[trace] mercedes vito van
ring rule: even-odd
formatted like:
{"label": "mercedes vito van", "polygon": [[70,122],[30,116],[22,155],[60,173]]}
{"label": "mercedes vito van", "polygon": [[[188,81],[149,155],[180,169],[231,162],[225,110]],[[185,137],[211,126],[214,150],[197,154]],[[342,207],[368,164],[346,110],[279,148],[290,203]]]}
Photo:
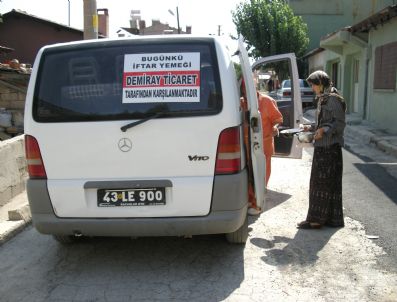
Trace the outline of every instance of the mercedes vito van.
{"label": "mercedes vito van", "polygon": [[[259,113],[251,67],[243,42],[239,43],[239,52],[249,99],[250,149],[252,162],[247,164],[242,129],[244,116],[240,107],[240,94],[233,62],[227,49],[219,38],[176,35],[119,39],[89,40],[42,47],[37,56],[27,92],[25,115],[25,139],[29,176],[27,189],[34,227],[40,232],[53,235],[60,242],[67,242],[78,236],[183,236],[224,233],[230,242],[243,243],[247,240],[248,165],[255,180],[255,191],[258,202],[262,207],[265,199],[264,177],[265,171]],[[295,128],[300,122],[302,110],[292,102],[280,107],[285,115],[285,128]],[[295,58],[291,53],[283,58],[288,78],[298,80]],[[283,143],[282,156],[300,156],[294,150],[293,139]],[[269,62],[262,61],[261,68]]]}

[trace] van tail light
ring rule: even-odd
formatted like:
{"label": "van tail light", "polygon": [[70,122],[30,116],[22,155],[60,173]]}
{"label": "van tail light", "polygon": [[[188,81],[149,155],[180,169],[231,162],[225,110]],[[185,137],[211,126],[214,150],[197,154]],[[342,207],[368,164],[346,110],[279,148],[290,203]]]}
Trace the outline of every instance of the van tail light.
{"label": "van tail light", "polygon": [[217,174],[231,174],[239,172],[241,169],[241,154],[240,131],[240,127],[234,127],[232,128],[228,128],[222,131],[219,138],[217,152],[217,156],[215,172]]}
{"label": "van tail light", "polygon": [[33,179],[47,179],[47,177],[39,146],[37,141],[34,137],[29,135],[25,135],[25,151],[27,162],[29,177]]}
{"label": "van tail light", "polygon": [[283,94],[283,96],[291,96],[291,92],[289,91],[284,91]]}

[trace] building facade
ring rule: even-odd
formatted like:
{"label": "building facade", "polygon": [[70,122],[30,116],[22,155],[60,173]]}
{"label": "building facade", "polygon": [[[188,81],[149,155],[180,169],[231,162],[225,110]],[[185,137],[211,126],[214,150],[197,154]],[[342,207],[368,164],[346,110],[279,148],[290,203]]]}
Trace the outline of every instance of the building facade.
{"label": "building facade", "polygon": [[322,37],[339,29],[345,27],[355,24],[374,14],[384,8],[391,5],[397,4],[397,0],[288,0],[290,6],[294,12],[295,15],[301,16],[303,20],[308,26],[308,33],[310,40],[308,48],[308,52],[309,52],[317,48]]}
{"label": "building facade", "polygon": [[34,60],[39,49],[43,46],[49,44],[79,40],[83,40],[83,31],[76,29],[31,15],[19,10],[13,10],[2,15],[3,21],[0,25],[0,45],[12,48],[15,50],[6,55],[2,60],[8,60],[17,59],[22,63],[33,64]]}
{"label": "building facade", "polygon": [[[182,28],[176,28],[171,26],[167,23],[163,23],[156,19],[151,19],[151,25],[147,27],[146,21],[141,19],[140,10],[131,10],[130,19],[130,28],[121,27],[117,33],[119,37],[123,37],[137,35],[153,35],[176,34],[192,34],[192,26],[186,26],[185,32]],[[178,27],[179,25],[179,15],[178,17]]]}
{"label": "building facade", "polygon": [[[320,46],[324,49],[322,56],[325,71],[331,76],[335,86],[341,90],[348,104],[348,112],[355,114],[363,119],[371,122],[382,128],[392,132],[397,132],[397,121],[395,117],[397,113],[397,82],[396,78],[397,68],[397,4],[385,8],[354,25],[344,28],[325,37],[320,42]],[[309,58],[309,65],[313,65],[313,58]]]}
{"label": "building facade", "polygon": [[325,70],[332,79],[334,86],[340,90],[346,100],[348,113],[375,124],[391,132],[397,132],[397,94],[396,90],[397,56],[397,7],[397,0],[288,0],[295,14],[300,15],[308,25],[310,44],[308,51],[304,58],[308,60],[308,73],[318,70]]}

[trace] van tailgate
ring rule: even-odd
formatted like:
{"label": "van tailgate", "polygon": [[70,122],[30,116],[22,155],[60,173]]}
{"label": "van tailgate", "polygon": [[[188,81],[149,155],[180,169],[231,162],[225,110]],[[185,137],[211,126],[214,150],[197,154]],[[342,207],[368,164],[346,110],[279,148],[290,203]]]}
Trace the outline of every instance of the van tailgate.
{"label": "van tailgate", "polygon": [[[56,215],[60,217],[150,217],[173,216],[198,216],[208,214],[210,207],[218,138],[220,127],[214,127],[214,119],[207,117],[193,118],[158,119],[149,121],[123,132],[119,129],[127,122],[114,122],[72,123],[65,127],[61,124],[55,124],[43,131],[38,130],[34,133],[46,133],[37,137],[39,145],[47,146],[41,151],[48,178],[48,189]],[[130,181],[146,183],[150,180],[167,180],[172,184],[164,188],[165,201],[148,205],[131,201],[129,206],[116,205],[102,206],[98,203],[99,189],[110,190],[135,188],[117,188],[117,183]],[[123,198],[127,199],[128,193],[119,192]],[[86,183],[98,183],[97,188]],[[61,159],[58,154],[65,154]],[[43,127],[39,123],[37,127]]]}

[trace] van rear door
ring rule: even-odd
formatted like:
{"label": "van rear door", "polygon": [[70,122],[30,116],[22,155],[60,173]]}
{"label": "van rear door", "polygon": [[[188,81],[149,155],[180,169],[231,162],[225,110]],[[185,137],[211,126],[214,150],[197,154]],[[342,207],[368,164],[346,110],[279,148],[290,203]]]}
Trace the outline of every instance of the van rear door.
{"label": "van rear door", "polygon": [[[266,168],[265,157],[263,153],[263,143],[261,117],[258,109],[257,92],[264,93],[274,98],[280,111],[283,115],[283,123],[280,127],[280,130],[297,128],[303,120],[300,93],[298,72],[295,55],[293,53],[261,58],[252,64],[250,64],[248,54],[244,45],[242,36],[239,37],[239,56],[246,90],[248,107],[250,114],[250,150],[252,162],[252,168],[255,185],[255,194],[258,206],[264,208],[265,198],[265,183],[264,181]],[[302,149],[300,148],[296,137],[292,136],[287,137],[281,135],[275,138],[275,151],[277,156],[296,158],[302,158]],[[291,92],[292,97],[285,99],[278,98],[277,91],[283,79],[290,79],[292,83]],[[254,73],[259,80],[256,84],[253,79]]]}
{"label": "van rear door", "polygon": [[28,116],[34,116],[26,122],[26,134],[33,135],[37,139],[46,171],[48,190],[55,213],[58,217],[102,218],[113,217],[163,217],[204,216],[210,213],[214,179],[215,163],[219,136],[223,129],[238,125],[238,115],[235,104],[224,104],[218,62],[217,45],[212,38],[191,38],[187,41],[177,37],[173,38],[144,38],[125,40],[93,41],[50,46],[40,52],[32,82],[37,83],[31,93]]}
{"label": "van rear door", "polygon": [[247,102],[249,113],[249,146],[252,169],[254,180],[255,194],[257,206],[264,209],[265,197],[265,192],[266,188],[264,178],[265,180],[266,163],[263,148],[263,137],[261,117],[258,107],[257,95],[253,79],[253,77],[248,55],[243,42],[243,39],[240,35],[239,42],[239,57],[241,65],[242,73],[244,79],[246,92]]}
{"label": "van rear door", "polygon": [[[258,80],[257,89],[262,93],[270,96],[277,101],[277,105],[280,111],[283,115],[283,123],[279,128],[280,132],[282,130],[298,128],[299,124],[303,123],[302,106],[298,71],[295,54],[290,53],[286,54],[271,56],[259,59],[252,64],[252,71],[256,73]],[[275,150],[276,156],[295,158],[302,158],[302,149],[299,145],[297,137],[293,135],[287,136],[281,134],[275,138]],[[291,89],[287,96],[281,92],[281,83],[285,80],[291,81]]]}

